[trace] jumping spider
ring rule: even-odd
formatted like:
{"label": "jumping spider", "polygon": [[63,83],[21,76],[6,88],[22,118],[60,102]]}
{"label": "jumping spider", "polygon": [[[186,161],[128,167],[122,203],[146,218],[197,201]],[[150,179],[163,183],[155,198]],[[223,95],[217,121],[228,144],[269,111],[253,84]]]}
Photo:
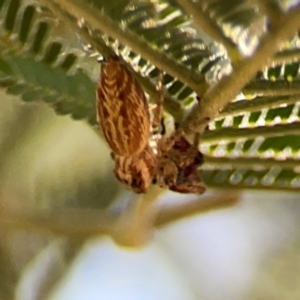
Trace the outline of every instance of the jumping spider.
{"label": "jumping spider", "polygon": [[123,156],[112,153],[112,157],[115,162],[114,172],[117,179],[122,183],[137,193],[145,193],[152,182],[163,188],[168,188],[173,191],[181,193],[190,193],[201,194],[205,191],[205,187],[199,176],[197,169],[203,162],[203,155],[198,149],[199,134],[195,134],[192,145],[183,135],[183,131],[178,129],[169,137],[165,137],[164,134],[155,133],[158,127],[159,121],[161,119],[163,99],[162,72],[158,80],[157,91],[158,89],[158,99],[152,123],[152,134],[148,142],[143,151],[137,154],[129,156]]}

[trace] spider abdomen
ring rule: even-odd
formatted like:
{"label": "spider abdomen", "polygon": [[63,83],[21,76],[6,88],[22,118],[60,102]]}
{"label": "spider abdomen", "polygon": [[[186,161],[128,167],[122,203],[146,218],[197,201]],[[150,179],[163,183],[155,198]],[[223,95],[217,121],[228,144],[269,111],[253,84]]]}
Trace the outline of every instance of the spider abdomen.
{"label": "spider abdomen", "polygon": [[145,193],[150,185],[155,175],[157,162],[157,158],[152,148],[147,144],[145,148],[141,153],[131,156],[122,156],[114,155],[115,167],[114,172],[118,180],[126,186],[132,190],[137,193]]}
{"label": "spider abdomen", "polygon": [[97,119],[101,126],[105,138],[110,147],[115,154],[125,156],[131,156],[139,153],[145,148],[150,136],[150,119],[148,105],[144,92],[139,84],[130,71],[119,61],[111,58],[108,62],[103,63],[101,70],[101,77],[98,84],[97,91]]}

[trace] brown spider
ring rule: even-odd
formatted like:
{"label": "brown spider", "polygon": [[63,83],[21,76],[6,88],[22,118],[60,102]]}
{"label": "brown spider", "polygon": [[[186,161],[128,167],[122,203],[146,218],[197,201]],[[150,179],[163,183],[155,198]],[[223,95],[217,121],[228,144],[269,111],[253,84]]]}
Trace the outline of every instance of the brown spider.
{"label": "brown spider", "polygon": [[197,150],[198,139],[196,134],[193,146],[183,137],[183,131],[177,130],[169,137],[156,133],[162,113],[163,95],[163,73],[159,73],[157,89],[158,93],[157,103],[154,113],[152,124],[150,126],[150,110],[143,90],[130,71],[119,57],[114,56],[101,64],[101,76],[99,80],[96,94],[97,98],[97,118],[106,140],[113,152],[112,156],[115,161],[115,167],[114,172],[118,180],[137,193],[145,193],[152,182],[164,188],[183,193],[203,193],[205,188],[197,172],[197,167],[202,164],[203,160],[202,154]]}
{"label": "brown spider", "polygon": [[127,157],[125,156],[113,155],[115,163],[114,173],[119,181],[137,193],[145,193],[152,182],[163,188],[168,188],[173,191],[181,193],[190,193],[201,194],[205,191],[205,187],[199,176],[197,169],[203,162],[203,157],[202,153],[198,151],[197,146],[191,144],[182,136],[175,134],[168,138],[157,135],[151,138],[150,145],[147,145],[143,151],[137,155]]}
{"label": "brown spider", "polygon": [[[146,146],[143,151],[135,155],[127,156],[112,154],[115,164],[114,174],[119,181],[137,193],[145,193],[152,182],[163,188],[168,188],[173,191],[181,193],[190,193],[201,194],[205,191],[205,187],[199,176],[197,169],[203,162],[203,155],[198,149],[199,134],[195,135],[193,145],[185,139],[181,130],[177,130],[169,137],[159,134],[154,134],[149,138],[149,142]],[[152,132],[155,132],[161,118],[163,101],[162,84],[162,72],[158,80],[158,98],[157,105],[155,109],[152,124]]]}

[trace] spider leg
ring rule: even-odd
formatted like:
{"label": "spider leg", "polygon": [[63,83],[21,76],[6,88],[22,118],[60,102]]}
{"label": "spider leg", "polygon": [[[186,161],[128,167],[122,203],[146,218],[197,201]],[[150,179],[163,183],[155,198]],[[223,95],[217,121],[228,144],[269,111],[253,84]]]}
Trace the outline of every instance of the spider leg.
{"label": "spider leg", "polygon": [[183,130],[177,130],[172,136],[166,139],[159,141],[158,148],[161,154],[166,156],[176,164],[180,168],[184,168],[188,166],[193,165],[200,166],[203,162],[203,157],[202,153],[198,149],[199,139],[199,135],[197,132],[194,136],[194,139],[192,144],[187,141],[183,136]]}
{"label": "spider leg", "polygon": [[192,164],[196,166],[198,166],[202,164],[203,162],[203,157],[202,153],[198,150],[200,135],[199,133],[195,133],[193,138],[193,142],[188,149],[185,155],[185,159],[181,165],[182,166],[184,167]]}
{"label": "spider leg", "polygon": [[159,159],[156,173],[156,184],[162,188],[167,188],[176,184],[177,180],[178,173],[178,169],[175,163],[169,159],[165,157],[163,157]]}
{"label": "spider leg", "polygon": [[162,117],[160,122],[161,124],[161,132],[160,133],[162,136],[166,134],[166,129],[164,117]]}
{"label": "spider leg", "polygon": [[178,164],[180,167],[184,167],[188,166],[192,164],[198,165],[202,164],[203,160],[203,156],[201,152],[198,149],[198,147],[200,136],[199,132],[194,134],[193,143],[188,148],[185,154],[181,159],[181,160]]}
{"label": "spider leg", "polygon": [[183,129],[179,129],[175,131],[171,136],[167,138],[163,138],[159,141],[158,146],[159,150],[163,153],[166,153],[171,150],[176,142],[177,141],[182,137],[184,133]]}

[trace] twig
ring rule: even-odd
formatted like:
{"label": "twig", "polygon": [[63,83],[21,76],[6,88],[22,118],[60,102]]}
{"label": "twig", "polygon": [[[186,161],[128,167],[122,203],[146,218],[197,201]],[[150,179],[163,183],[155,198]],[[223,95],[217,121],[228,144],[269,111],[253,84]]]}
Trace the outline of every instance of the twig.
{"label": "twig", "polygon": [[3,209],[1,209],[0,216],[0,224],[12,227],[27,230],[50,231],[55,234],[81,237],[85,238],[86,236],[108,234],[114,230],[117,223],[118,218],[110,216],[107,212],[101,210],[65,209],[61,211],[57,211],[45,212],[37,210],[36,212],[24,211],[14,211]]}
{"label": "twig", "polygon": [[128,210],[124,216],[119,219],[118,225],[113,232],[112,237],[117,243],[123,246],[136,247],[142,246],[149,241],[153,234],[153,224],[155,219],[156,213],[156,209],[154,205],[156,200],[163,190],[156,186],[151,186],[147,193],[137,199],[133,204]]}
{"label": "twig", "polygon": [[0,210],[0,224],[14,228],[19,228],[23,230],[48,231],[54,234],[67,236],[78,241],[95,236],[104,235],[110,235],[119,245],[135,247],[143,245],[152,237],[154,228],[162,226],[186,217],[200,213],[233,205],[240,198],[237,193],[226,195],[209,196],[175,206],[166,206],[160,207],[153,205],[158,196],[163,190],[153,186],[152,192],[145,194],[143,198],[137,200],[125,213],[112,216],[111,212],[100,210],[66,209],[59,211],[43,212],[38,210],[34,213],[25,211],[18,212],[5,209]]}
{"label": "twig", "polygon": [[49,231],[54,234],[65,235],[77,240],[86,239],[94,236],[105,235],[109,235],[119,244],[123,246],[140,246],[147,242],[152,235],[154,221],[156,214],[156,210],[153,205],[158,196],[163,190],[153,185],[147,194],[140,196],[132,193],[131,205],[125,210],[116,214],[108,210],[74,209],[65,209],[57,211],[49,211],[45,212],[41,210],[36,210],[36,212],[26,211],[15,211],[2,208],[0,211],[0,224],[25,230]]}
{"label": "twig", "polygon": [[263,69],[264,66],[269,65],[273,57],[279,49],[280,46],[283,41],[296,33],[300,26],[300,5],[299,5],[283,16],[266,36],[262,40],[260,45],[254,55],[239,62],[239,63],[231,75],[223,78],[217,85],[210,89],[202,96],[198,107],[195,107],[183,125],[184,128],[187,133],[194,132],[203,132],[205,129],[209,121],[213,120],[218,114],[220,110],[234,98],[242,89],[249,80],[254,77],[259,70]]}
{"label": "twig", "polygon": [[240,198],[238,193],[233,193],[229,194],[223,193],[222,195],[202,197],[198,199],[190,201],[187,203],[185,202],[181,204],[172,206],[161,207],[158,212],[155,224],[156,227],[161,227],[169,224],[197,214],[203,213],[207,213],[209,211],[223,208],[228,207],[235,205]]}

